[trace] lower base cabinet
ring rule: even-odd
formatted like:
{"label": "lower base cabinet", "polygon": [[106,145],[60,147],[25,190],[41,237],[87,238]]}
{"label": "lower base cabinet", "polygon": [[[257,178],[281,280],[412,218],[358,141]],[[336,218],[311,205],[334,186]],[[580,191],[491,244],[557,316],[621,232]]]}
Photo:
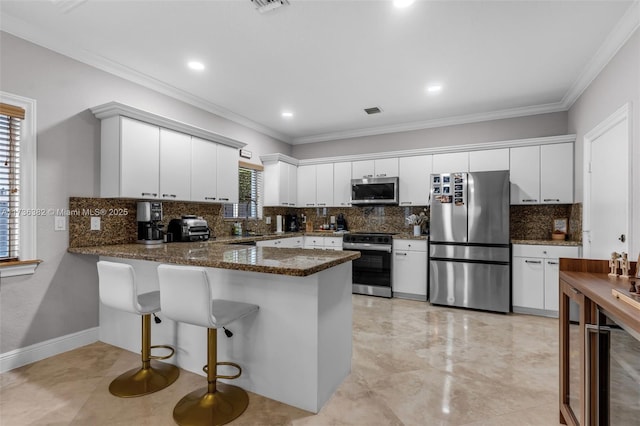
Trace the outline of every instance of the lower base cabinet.
{"label": "lower base cabinet", "polygon": [[559,305],[559,257],[580,258],[580,247],[574,246],[528,245],[514,244],[512,254],[512,271],[513,275],[512,286],[512,303],[514,312],[547,316],[558,317]]}
{"label": "lower base cabinet", "polygon": [[392,289],[394,297],[404,298],[418,300],[427,300],[427,240],[409,240],[393,239]]}

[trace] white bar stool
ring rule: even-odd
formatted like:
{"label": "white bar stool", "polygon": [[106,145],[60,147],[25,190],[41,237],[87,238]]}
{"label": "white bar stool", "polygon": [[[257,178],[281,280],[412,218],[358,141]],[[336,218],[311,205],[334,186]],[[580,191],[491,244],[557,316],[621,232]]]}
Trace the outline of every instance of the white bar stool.
{"label": "white bar stool", "polygon": [[[217,362],[217,329],[245,316],[258,311],[259,306],[252,304],[212,298],[211,286],[205,268],[170,265],[163,264],[158,267],[158,271],[161,293],[161,305],[164,315],[173,320],[207,328],[207,364],[203,369],[207,374],[208,386],[189,393],[178,402],[174,409],[173,418],[180,425],[222,425],[228,423],[241,415],[248,406],[248,395],[244,390],[236,386],[217,382],[217,378],[234,379],[241,375],[241,367],[233,362]],[[237,368],[238,374],[230,376],[217,374],[217,365],[228,365]]]}
{"label": "white bar stool", "polygon": [[[142,348],[141,352],[142,368],[135,368],[124,373],[111,382],[108,390],[114,395],[120,397],[135,397],[149,394],[165,388],[177,380],[180,371],[175,365],[150,361],[166,359],[174,355],[174,350],[171,346],[161,345],[151,347],[151,314],[160,311],[160,291],[154,291],[141,294],[137,293],[135,272],[132,266],[128,264],[104,261],[99,261],[97,264],[99,280],[99,293],[101,302],[106,306],[142,316]],[[161,348],[168,349],[172,352],[166,356],[151,356],[151,348]]]}

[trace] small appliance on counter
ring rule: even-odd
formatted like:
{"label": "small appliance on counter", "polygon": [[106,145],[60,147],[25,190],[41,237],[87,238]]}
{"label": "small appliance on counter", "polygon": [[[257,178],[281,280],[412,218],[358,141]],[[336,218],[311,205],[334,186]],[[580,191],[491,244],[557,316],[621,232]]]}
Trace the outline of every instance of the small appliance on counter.
{"label": "small appliance on counter", "polygon": [[336,230],[339,231],[346,231],[348,230],[347,225],[346,219],[345,219],[343,214],[341,213],[337,215],[336,224]]}
{"label": "small appliance on counter", "polygon": [[163,225],[160,223],[162,220],[162,202],[146,202],[137,202],[137,211],[138,235],[137,242],[143,244],[151,245],[156,244],[160,244],[164,242],[164,233],[162,230]]}
{"label": "small appliance on counter", "polygon": [[169,223],[168,232],[172,237],[172,241],[177,242],[207,241],[210,237],[210,229],[206,220],[201,217],[193,215],[185,215],[178,219],[172,219]]}
{"label": "small appliance on counter", "polygon": [[284,218],[285,220],[284,232],[298,232],[299,230],[298,219],[296,215],[287,214]]}

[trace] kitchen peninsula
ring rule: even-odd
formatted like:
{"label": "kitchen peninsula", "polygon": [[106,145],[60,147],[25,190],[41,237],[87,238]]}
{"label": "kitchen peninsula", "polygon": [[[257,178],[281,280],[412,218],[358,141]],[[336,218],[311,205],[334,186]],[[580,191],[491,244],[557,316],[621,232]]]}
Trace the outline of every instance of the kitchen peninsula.
{"label": "kitchen peninsula", "polygon": [[[259,313],[232,324],[233,338],[220,336],[218,346],[219,359],[237,362],[243,367],[243,375],[233,383],[249,391],[313,412],[317,413],[351,371],[352,349],[351,261],[359,257],[359,252],[294,249],[235,245],[222,242],[203,242],[163,244],[155,246],[128,244],[68,248],[69,253],[97,256],[101,259],[132,264],[135,269],[141,293],[157,288],[157,266],[163,262],[207,267],[213,286],[213,297],[260,305]],[[175,347],[177,353],[168,361],[200,375],[206,359],[206,335],[202,328],[175,322],[163,317],[161,312],[162,323],[152,325],[152,344],[167,344]],[[140,350],[140,321],[138,316],[111,309],[100,305],[100,341],[136,352]]]}

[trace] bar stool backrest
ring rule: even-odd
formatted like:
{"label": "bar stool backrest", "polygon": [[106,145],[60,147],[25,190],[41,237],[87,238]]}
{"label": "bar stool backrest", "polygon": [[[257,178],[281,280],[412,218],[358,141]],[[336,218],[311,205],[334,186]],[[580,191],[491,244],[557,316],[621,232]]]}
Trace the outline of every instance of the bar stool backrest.
{"label": "bar stool backrest", "polygon": [[185,266],[167,265],[163,264],[158,267],[158,273],[161,297],[161,311],[169,318],[176,321],[204,327],[211,327],[211,292],[209,279],[204,268]]}
{"label": "bar stool backrest", "polygon": [[128,264],[105,261],[98,261],[97,266],[99,278],[99,293],[101,302],[106,306],[123,311],[136,314],[141,314],[141,307],[138,300],[135,272],[132,266]]}

